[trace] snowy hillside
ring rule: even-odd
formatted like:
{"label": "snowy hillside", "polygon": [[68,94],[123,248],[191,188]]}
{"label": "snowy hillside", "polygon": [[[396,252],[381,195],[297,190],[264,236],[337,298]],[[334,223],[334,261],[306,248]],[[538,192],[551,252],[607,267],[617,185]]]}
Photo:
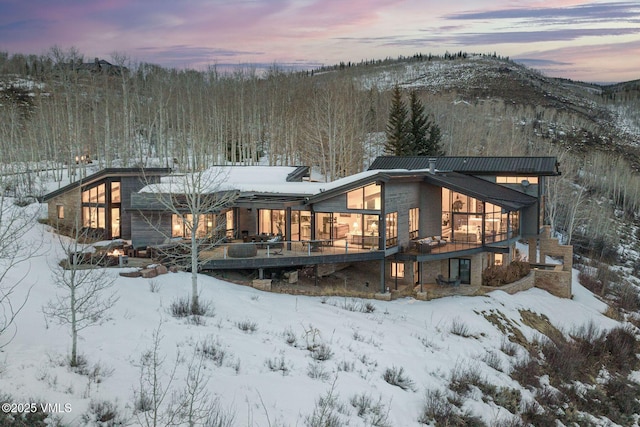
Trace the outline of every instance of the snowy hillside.
{"label": "snowy hillside", "polygon": [[[10,270],[2,285],[26,276],[12,299],[15,305],[29,294],[26,304],[16,321],[17,335],[1,352],[0,398],[12,402],[31,402],[59,404],[55,417],[63,425],[144,425],[145,413],[140,411],[140,395],[145,393],[150,356],[156,355],[160,389],[167,392],[159,414],[177,400],[177,394],[185,389],[203,355],[200,376],[207,407],[219,409],[231,422],[210,425],[262,426],[340,425],[417,426],[423,417],[425,402],[437,396],[446,407],[445,396],[457,376],[473,374],[498,388],[522,396],[515,406],[484,397],[478,388],[458,395],[461,413],[481,418],[488,426],[507,422],[515,417],[505,407],[517,412],[535,397],[508,375],[517,363],[527,358],[525,348],[515,343],[514,330],[521,331],[528,342],[541,341],[542,333],[523,322],[523,313],[534,312],[567,334],[588,323],[607,330],[620,324],[602,314],[607,307],[574,280],[572,300],[557,298],[537,288],[511,296],[499,291],[480,297],[452,297],[426,302],[406,298],[389,302],[270,294],[202,275],[199,280],[202,300],[210,303],[212,315],[199,319],[173,318],[169,307],[190,292],[190,280],[187,273],[171,273],[150,279],[120,277],[121,268],[104,269],[104,275],[113,276],[118,300],[109,313],[109,322],[80,331],[79,351],[87,362],[78,374],[65,363],[70,350],[69,329],[45,319],[42,308],[60,291],[53,284],[52,272],[64,256],[57,236],[46,226],[35,222],[23,241],[42,242],[38,255]],[[101,424],[85,416],[92,402],[110,402],[116,406],[118,417]],[[320,416],[333,417],[334,424],[317,423]],[[608,425],[604,419],[592,419],[596,425]]]}

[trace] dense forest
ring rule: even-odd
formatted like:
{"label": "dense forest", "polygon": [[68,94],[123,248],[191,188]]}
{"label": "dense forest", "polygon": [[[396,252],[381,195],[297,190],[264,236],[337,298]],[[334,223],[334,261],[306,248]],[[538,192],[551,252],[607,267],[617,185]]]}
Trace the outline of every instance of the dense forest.
{"label": "dense forest", "polygon": [[[147,63],[135,63],[124,55],[115,54],[108,60],[89,60],[73,48],[66,50],[54,47],[44,56],[0,53],[0,157],[4,168],[40,170],[49,168],[74,174],[85,158],[104,166],[149,165],[156,162],[179,169],[191,161],[197,166],[230,163],[313,166],[327,181],[365,170],[375,156],[383,153],[394,87],[401,87],[407,100],[410,92],[418,97],[431,121],[440,128],[440,147],[446,155],[557,155],[563,175],[548,190],[548,219],[568,242],[580,235],[588,241],[615,242],[615,215],[634,219],[640,206],[640,182],[635,171],[640,163],[637,148],[639,92],[637,82],[604,87],[548,77],[496,55],[447,54],[443,56],[426,55],[344,64],[303,72],[282,71],[276,64],[266,70],[246,68],[223,72],[213,65],[205,71],[170,69]],[[601,198],[610,202],[609,208],[593,210],[591,205]]]}

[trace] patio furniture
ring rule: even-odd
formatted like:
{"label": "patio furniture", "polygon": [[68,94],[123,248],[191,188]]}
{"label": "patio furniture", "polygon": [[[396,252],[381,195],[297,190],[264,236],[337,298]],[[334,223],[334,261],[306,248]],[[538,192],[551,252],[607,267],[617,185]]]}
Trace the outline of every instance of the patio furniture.
{"label": "patio furniture", "polygon": [[270,253],[271,254],[278,255],[282,255],[282,252],[284,248],[284,243],[282,240],[282,235],[278,235],[273,238],[268,240],[267,241],[265,246],[269,249]]}
{"label": "patio furniture", "polygon": [[250,243],[239,243],[237,244],[233,244],[229,245],[227,251],[227,255],[232,258],[246,258],[255,257],[257,254],[257,245]]}
{"label": "patio furniture", "polygon": [[438,285],[445,286],[459,286],[461,282],[461,281],[460,277],[452,278],[454,279],[448,278],[446,278],[440,274],[438,274],[436,278],[436,282]]}
{"label": "patio furniture", "polygon": [[423,254],[430,253],[432,249],[442,246],[446,245],[447,242],[438,236],[433,236],[435,237],[430,237],[413,240],[413,246],[414,250],[418,252]]}

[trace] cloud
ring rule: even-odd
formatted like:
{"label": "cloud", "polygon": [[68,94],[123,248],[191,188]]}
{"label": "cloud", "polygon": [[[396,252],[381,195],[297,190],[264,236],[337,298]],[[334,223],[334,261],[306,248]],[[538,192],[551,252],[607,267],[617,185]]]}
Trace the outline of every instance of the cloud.
{"label": "cloud", "polygon": [[595,37],[618,36],[640,33],[640,28],[582,28],[578,29],[568,29],[533,31],[512,31],[496,32],[478,33],[456,34],[453,38],[457,44],[468,45],[490,45],[517,43],[551,42],[560,41],[569,41],[584,37]]}
{"label": "cloud", "polygon": [[548,59],[534,58],[523,58],[521,57],[516,59],[515,58],[515,62],[520,63],[529,67],[536,68],[548,67],[552,66],[556,67],[557,66],[562,66],[573,65],[572,62],[552,60]]}
{"label": "cloud", "polygon": [[621,20],[628,19],[637,20],[640,13],[640,5],[636,2],[615,2],[613,3],[592,3],[583,5],[564,7],[530,8],[519,8],[501,9],[486,11],[464,12],[446,15],[443,17],[450,20],[495,20],[534,19],[538,20],[545,19],[552,19],[565,18],[573,20],[577,19],[582,21]]}
{"label": "cloud", "polygon": [[365,44],[377,44],[381,46],[394,46],[420,48],[426,45],[441,44],[446,44],[466,46],[484,46],[489,45],[535,43],[542,42],[569,41],[584,37],[594,37],[621,36],[640,33],[640,28],[587,28],[583,29],[567,29],[540,31],[504,31],[469,33],[448,33],[429,30],[422,30],[426,34],[421,37],[405,37],[401,36],[381,37],[364,37],[360,38],[348,37],[338,38],[345,41],[355,41]]}
{"label": "cloud", "polygon": [[187,64],[192,67],[201,67],[204,65],[210,65],[218,62],[218,58],[225,58],[229,60],[247,55],[262,56],[265,52],[244,50],[238,50],[210,47],[201,47],[185,45],[170,45],[172,46],[161,47],[143,46],[135,49],[142,57],[151,58],[162,58],[165,65],[176,66],[182,67]]}

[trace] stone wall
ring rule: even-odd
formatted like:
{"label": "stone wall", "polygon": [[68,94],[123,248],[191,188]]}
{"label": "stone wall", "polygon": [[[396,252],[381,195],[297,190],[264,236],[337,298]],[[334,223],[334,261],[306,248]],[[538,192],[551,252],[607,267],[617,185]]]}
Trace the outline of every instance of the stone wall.
{"label": "stone wall", "polygon": [[554,295],[565,298],[571,298],[572,294],[572,273],[573,247],[569,245],[563,245],[559,244],[558,240],[550,237],[550,226],[545,226],[540,237],[540,262],[544,263],[547,256],[555,257],[562,259],[561,270],[536,270],[536,287],[546,290]]}
{"label": "stone wall", "polygon": [[540,270],[534,270],[535,274],[535,286],[538,288],[543,289],[558,297],[567,298],[572,298],[572,275],[571,271]]}
{"label": "stone wall", "polygon": [[[78,225],[82,225],[82,221],[80,207],[80,190],[78,188],[53,198],[48,201],[48,219],[50,226],[72,229],[77,220]],[[61,204],[64,208],[64,219],[57,219],[57,206]]]}
{"label": "stone wall", "polygon": [[482,286],[482,290],[485,292],[490,292],[496,290],[500,290],[512,295],[519,292],[525,291],[534,287],[535,285],[535,278],[536,272],[534,269],[530,274],[523,278],[515,282],[498,287]]}

